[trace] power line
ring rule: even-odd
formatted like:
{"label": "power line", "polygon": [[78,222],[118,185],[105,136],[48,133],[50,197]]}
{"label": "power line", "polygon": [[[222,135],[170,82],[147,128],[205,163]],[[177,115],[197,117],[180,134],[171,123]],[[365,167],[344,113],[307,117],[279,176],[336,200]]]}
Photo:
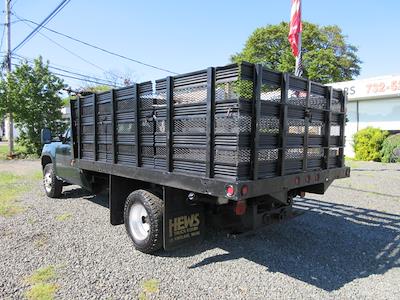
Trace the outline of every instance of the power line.
{"label": "power line", "polygon": [[[65,69],[56,67],[49,64],[49,68],[67,73],[78,76],[82,77],[84,77],[80,79],[84,81],[88,81],[87,79],[89,78],[90,80],[94,80],[98,81],[96,83],[102,84],[106,84],[112,86],[116,86],[118,85],[114,82],[106,79],[100,78],[93,76],[88,75],[70,71]],[[25,60],[31,63],[35,61],[34,60],[26,57],[20,56],[19,57],[13,56],[15,58],[21,61]],[[52,73],[56,74],[53,72],[52,72]],[[64,75],[65,74],[61,75],[64,76]]]}
{"label": "power line", "polygon": [[[45,38],[58,46],[66,51],[72,55],[89,64],[101,70],[106,73],[108,73],[112,75],[116,78],[120,78],[121,77],[109,71],[107,71],[103,68],[93,63],[77,54],[70,50],[65,47],[52,39],[45,35],[41,32],[38,32],[39,34]],[[32,28],[32,26],[23,20],[22,21],[30,27]]]}
{"label": "power line", "polygon": [[14,7],[18,0],[15,0],[11,6],[11,9]]}
{"label": "power line", "polygon": [[[114,84],[109,84],[102,82],[98,82],[98,81],[85,78],[80,78],[73,76],[59,73],[55,72],[53,72],[51,73],[59,76],[63,76],[64,77],[73,79],[78,80],[89,82],[101,85],[106,85],[112,87],[116,87],[116,85]],[[12,65],[16,66],[20,66],[22,65],[13,63]]]}
{"label": "power line", "polygon": [[[85,45],[101,51],[120,58],[140,64],[148,67],[162,71],[173,74],[179,74],[175,72],[170,70],[153,65],[125,56],[100,47],[81,40],[66,34],[57,31],[47,27],[43,26],[42,27],[42,28],[59,35],[74,41]],[[28,19],[24,19],[20,18],[14,13],[15,16],[22,21],[27,21],[36,25],[38,25],[38,23]]]}
{"label": "power line", "polygon": [[16,51],[29,41],[36,33],[38,33],[41,28],[48,23],[71,1],[69,0],[62,0],[60,4],[39,24],[37,24],[37,27],[33,29],[33,31],[22,41],[11,51],[14,52]]}

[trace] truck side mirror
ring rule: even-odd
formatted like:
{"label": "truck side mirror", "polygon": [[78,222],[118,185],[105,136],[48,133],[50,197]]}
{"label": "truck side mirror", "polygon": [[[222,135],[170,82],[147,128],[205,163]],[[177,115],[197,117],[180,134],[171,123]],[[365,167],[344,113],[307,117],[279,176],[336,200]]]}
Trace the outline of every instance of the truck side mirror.
{"label": "truck side mirror", "polygon": [[52,137],[51,132],[49,128],[43,128],[41,131],[41,142],[43,146],[43,144],[47,144],[51,143],[52,139]]}

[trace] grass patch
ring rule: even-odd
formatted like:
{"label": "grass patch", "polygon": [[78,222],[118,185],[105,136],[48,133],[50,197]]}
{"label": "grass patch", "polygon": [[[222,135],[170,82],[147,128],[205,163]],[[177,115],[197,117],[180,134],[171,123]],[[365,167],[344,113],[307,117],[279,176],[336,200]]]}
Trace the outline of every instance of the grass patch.
{"label": "grass patch", "polygon": [[55,294],[58,289],[57,285],[51,282],[56,278],[56,271],[54,266],[49,266],[38,269],[35,272],[25,280],[32,285],[26,293],[26,298],[33,300],[50,300],[54,299]]}
{"label": "grass patch", "polygon": [[30,190],[32,183],[42,178],[42,172],[39,170],[23,176],[21,175],[16,175],[11,172],[0,172],[0,216],[7,217],[11,217],[18,213],[23,212],[26,208],[21,207],[16,199],[22,194]]}
{"label": "grass patch", "polygon": [[54,279],[55,279],[56,275],[55,268],[54,266],[46,266],[48,267],[44,267],[37,270],[30,276],[26,279],[28,283],[33,284],[41,283],[50,281]]}
{"label": "grass patch", "polygon": [[10,172],[2,172],[0,175],[0,216],[6,217],[10,217],[20,212],[24,211],[24,208],[20,207],[17,203],[16,198],[21,194],[29,190],[28,185],[23,181],[23,177],[15,175]]}
{"label": "grass patch", "polygon": [[[15,143],[14,152],[16,158],[29,159],[36,159],[39,157],[35,154],[28,154],[27,151],[26,147],[21,146]],[[0,147],[0,160],[4,160],[8,159],[8,143],[6,144],[1,144]]]}
{"label": "grass patch", "polygon": [[58,221],[64,221],[72,217],[72,214],[70,213],[65,213],[60,215],[59,215],[54,218]]}
{"label": "grass patch", "polygon": [[156,279],[151,279],[144,282],[143,281],[142,288],[142,292],[140,293],[138,298],[141,300],[145,300],[149,298],[147,297],[159,291],[159,281]]}

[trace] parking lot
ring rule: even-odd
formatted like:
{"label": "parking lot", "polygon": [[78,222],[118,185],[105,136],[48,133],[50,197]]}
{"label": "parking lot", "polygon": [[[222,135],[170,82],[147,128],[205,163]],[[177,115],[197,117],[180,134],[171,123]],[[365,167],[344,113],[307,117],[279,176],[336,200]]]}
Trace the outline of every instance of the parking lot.
{"label": "parking lot", "polygon": [[62,199],[50,199],[45,196],[38,175],[39,161],[0,161],[0,174],[15,174],[14,187],[21,187],[25,191],[16,195],[16,213],[9,216],[0,216],[0,299],[19,299],[26,296],[33,284],[29,277],[41,268],[51,268],[55,273],[47,280],[53,284],[56,299],[174,299],[178,298],[225,299],[260,299],[339,298],[398,299],[400,291],[400,166],[396,164],[384,164],[368,162],[350,162],[352,173],[350,178],[335,181],[325,196],[309,194],[303,199],[297,198],[294,206],[301,212],[299,216],[286,222],[268,227],[248,235],[231,238],[224,232],[210,230],[203,244],[156,255],[146,255],[134,250],[123,226],[110,226],[106,198],[102,196],[92,196],[75,186],[67,187]]}

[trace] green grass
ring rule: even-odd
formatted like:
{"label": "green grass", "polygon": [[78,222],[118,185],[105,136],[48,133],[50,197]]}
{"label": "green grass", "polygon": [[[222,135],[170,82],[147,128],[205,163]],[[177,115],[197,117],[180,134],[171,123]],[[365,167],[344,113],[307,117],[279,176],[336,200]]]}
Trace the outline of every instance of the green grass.
{"label": "green grass", "polygon": [[22,177],[11,173],[12,172],[2,172],[0,175],[0,216],[6,217],[10,217],[20,212],[24,211],[24,208],[18,205],[16,198],[21,194],[29,190],[29,186],[22,181]]}
{"label": "green grass", "polygon": [[26,293],[26,297],[31,300],[50,300],[54,299],[55,294],[58,289],[58,286],[52,282],[56,277],[56,271],[54,266],[49,266],[38,269],[35,272],[25,280],[32,285]]}
{"label": "green grass", "polygon": [[28,191],[31,187],[32,183],[42,178],[42,171],[37,171],[24,176],[16,175],[11,172],[0,172],[0,216],[7,217],[11,217],[18,213],[22,212],[26,209],[18,205],[17,198],[22,194]]}
{"label": "green grass", "polygon": [[143,281],[142,287],[142,291],[139,295],[138,298],[141,300],[145,300],[149,298],[147,297],[154,293],[158,292],[159,288],[159,281],[156,279],[151,279],[144,282]]}
{"label": "green grass", "polygon": [[27,277],[26,281],[31,284],[35,284],[39,283],[48,282],[55,279],[56,276],[55,267],[51,265],[50,266],[44,267],[37,270],[31,275],[28,277]]}
{"label": "green grass", "polygon": [[59,215],[54,218],[58,221],[65,221],[73,216],[72,215],[71,213],[65,213],[60,215]]}
{"label": "green grass", "polygon": [[[27,154],[27,150],[26,147],[21,146],[17,144],[16,144],[13,151],[17,156],[17,158],[37,158],[37,155],[35,155]],[[1,144],[0,147],[0,160],[6,160],[8,156],[8,144]]]}
{"label": "green grass", "polygon": [[54,299],[55,294],[58,289],[58,285],[51,283],[38,283],[31,287],[26,293],[26,295],[27,299],[34,300],[50,300]]}

